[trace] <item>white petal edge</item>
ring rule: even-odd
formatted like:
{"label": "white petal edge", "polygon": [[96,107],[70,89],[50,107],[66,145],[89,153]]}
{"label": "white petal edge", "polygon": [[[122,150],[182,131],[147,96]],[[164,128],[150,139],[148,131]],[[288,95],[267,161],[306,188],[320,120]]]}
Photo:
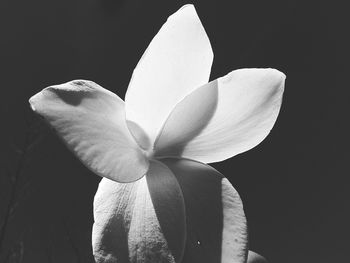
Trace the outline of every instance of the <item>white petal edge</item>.
{"label": "white petal edge", "polygon": [[[222,194],[223,216],[223,226],[222,249],[222,256],[221,261],[222,263],[241,262],[245,263],[247,255],[246,251],[248,246],[247,225],[246,218],[244,213],[243,206],[241,199],[238,193],[227,179],[223,178],[221,182],[222,184]],[[244,249],[241,248],[244,244]],[[242,246],[242,241],[244,242]]]}
{"label": "white petal edge", "polygon": [[29,99],[31,107],[34,111],[43,116],[46,121],[50,124],[68,147],[87,167],[97,175],[121,182],[129,182],[134,181],[144,176],[148,168],[149,164],[143,152],[137,144],[130,133],[126,124],[125,115],[124,102],[116,95],[91,81],[81,80],[77,80],[46,88]]}
{"label": "white petal edge", "polygon": [[[138,124],[149,135],[152,145],[156,137],[165,120],[173,108],[179,101],[196,88],[208,82],[213,58],[213,54],[209,40],[193,5],[185,5],[175,13],[169,17],[167,21],[153,39],[134,70],[125,98],[126,104],[126,116],[127,120]],[[138,141],[137,131],[135,136]],[[132,127],[130,132],[134,133]]]}
{"label": "white petal edge", "polygon": [[179,156],[197,160],[208,163],[221,161],[246,151],[256,146],[268,135],[276,120],[281,106],[285,77],[283,73],[275,69],[239,69],[232,72],[199,88],[184,98],[174,109],[169,116],[155,144],[155,156]]}

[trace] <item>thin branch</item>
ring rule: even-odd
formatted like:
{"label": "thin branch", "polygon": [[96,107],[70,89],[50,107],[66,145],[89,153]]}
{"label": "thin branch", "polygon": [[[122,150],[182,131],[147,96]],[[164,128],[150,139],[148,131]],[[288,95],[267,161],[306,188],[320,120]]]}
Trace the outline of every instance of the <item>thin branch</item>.
{"label": "thin branch", "polygon": [[0,256],[4,252],[3,250],[5,234],[10,219],[14,212],[14,210],[17,204],[16,199],[16,195],[18,191],[20,179],[22,173],[24,168],[29,149],[35,142],[38,138],[38,136],[40,129],[40,124],[37,123],[36,118],[32,112],[30,112],[26,119],[26,125],[27,127],[24,140],[23,147],[19,149],[13,145],[15,152],[19,154],[19,158],[17,167],[11,176],[9,176],[11,180],[11,189],[9,201],[6,208],[4,217],[3,222],[0,222]]}
{"label": "thin branch", "polygon": [[18,187],[19,178],[22,172],[25,161],[27,150],[29,136],[29,132],[27,132],[26,135],[22,154],[20,156],[19,162],[15,173],[13,179],[12,188],[9,201],[6,209],[5,214],[4,220],[0,230],[0,253],[1,253],[3,246],[3,242],[9,219],[13,205],[15,201],[17,187]]}
{"label": "thin branch", "polygon": [[19,242],[14,245],[7,253],[5,259],[4,257],[4,262],[9,263],[7,262],[11,262],[22,263],[23,261],[24,253],[24,249],[23,234],[22,234]]}

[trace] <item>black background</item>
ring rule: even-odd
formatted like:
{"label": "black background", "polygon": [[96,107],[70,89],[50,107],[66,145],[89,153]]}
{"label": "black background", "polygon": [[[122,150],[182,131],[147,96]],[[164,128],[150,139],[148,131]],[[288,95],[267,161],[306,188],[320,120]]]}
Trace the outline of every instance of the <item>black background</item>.
{"label": "black background", "polygon": [[[246,67],[274,67],[284,72],[287,76],[283,105],[278,119],[270,135],[257,148],[213,166],[227,176],[240,194],[244,203],[250,231],[250,248],[266,256],[271,263],[321,262],[346,262],[349,243],[346,225],[349,221],[349,199],[346,193],[349,187],[346,178],[349,174],[349,97],[345,66],[346,35],[349,31],[344,20],[345,7],[330,1],[217,1],[193,1],[212,44],[214,55],[211,79],[219,77],[234,69]],[[0,75],[1,91],[0,114],[1,120],[0,155],[0,223],[5,218],[6,208],[11,196],[10,176],[21,166],[11,216],[6,228],[0,260],[7,257],[8,262],[92,262],[91,249],[92,201],[100,178],[88,171],[64,146],[46,126],[40,127],[40,137],[26,155],[23,164],[19,165],[20,153],[28,127],[25,120],[33,118],[28,105],[28,98],[46,86],[80,78],[93,80],[123,98],[133,69],[150,41],[168,17],[187,2],[170,0],[149,1],[133,0],[31,0],[3,0],[0,5]]]}

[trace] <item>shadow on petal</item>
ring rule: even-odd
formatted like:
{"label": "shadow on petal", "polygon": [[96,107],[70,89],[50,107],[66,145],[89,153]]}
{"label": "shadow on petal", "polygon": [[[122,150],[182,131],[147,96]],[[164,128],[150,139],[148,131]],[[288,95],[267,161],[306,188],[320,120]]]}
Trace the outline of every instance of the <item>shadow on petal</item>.
{"label": "shadow on petal", "polygon": [[150,169],[146,176],[134,183],[125,184],[115,182],[105,178],[101,182],[95,197],[94,204],[93,248],[95,258],[98,263],[127,262],[202,263],[246,263],[247,247],[247,235],[246,222],[241,201],[238,194],[226,178],[210,166],[192,160],[176,159],[166,159],[161,162],[151,161]]}
{"label": "shadow on petal", "polygon": [[237,193],[232,186],[228,187],[228,181],[218,171],[207,165],[195,161],[183,159],[170,159],[161,159],[170,169],[176,177],[182,190],[185,202],[186,214],[187,237],[183,263],[222,263],[230,262],[241,263],[246,262],[247,244],[247,235],[246,222],[241,201]]}
{"label": "shadow on petal", "polygon": [[165,238],[166,239],[170,250],[171,250],[176,262],[182,262],[181,260],[183,256],[185,244],[186,236],[185,205],[181,189],[175,177],[169,168],[162,163],[152,161],[146,177],[153,205],[160,225]]}
{"label": "shadow on petal", "polygon": [[143,177],[148,169],[149,163],[139,146],[138,146],[130,133],[125,120],[125,115],[124,102],[115,94],[103,88],[94,82],[82,80],[76,80],[62,84],[48,87],[31,97],[29,101],[32,108],[35,112],[39,114],[49,123],[69,149],[81,160],[84,165],[97,175],[119,182],[133,182]]}
{"label": "shadow on petal", "polygon": [[184,203],[181,190],[175,177],[167,167],[159,162],[152,161],[146,176],[139,180],[133,183],[118,183],[105,178],[101,181],[94,199],[94,219],[93,234],[92,238],[94,255],[97,263],[102,263],[129,262],[133,263],[142,262],[177,263],[181,262],[185,244],[185,212]]}
{"label": "shadow on petal", "polygon": [[139,182],[127,184],[121,184],[105,178],[101,180],[99,187],[94,200],[94,218],[95,222],[93,228],[93,234],[92,238],[94,255],[97,263],[122,262],[129,262],[128,243],[128,234],[131,220],[127,218],[132,212],[136,197],[136,193]]}
{"label": "shadow on petal", "polygon": [[285,74],[274,69],[241,69],[233,71],[225,76],[204,85],[198,88],[176,105],[167,120],[155,146],[156,156],[174,156],[192,159],[207,163],[222,161],[257,146],[269,133],[275,122],[281,106],[285,80]]}
{"label": "shadow on petal", "polygon": [[189,142],[200,134],[206,127],[214,115],[218,104],[218,91],[217,82],[216,80],[206,85],[195,90],[178,103],[168,117],[155,142],[155,156],[181,156],[183,151],[187,144]]}
{"label": "shadow on petal", "polygon": [[207,167],[196,162],[181,160],[163,160],[173,172],[178,180],[184,196],[185,202],[187,221],[187,235],[186,246],[183,263],[201,262],[221,263],[221,248],[222,238],[223,218],[221,198],[221,181],[222,177]]}

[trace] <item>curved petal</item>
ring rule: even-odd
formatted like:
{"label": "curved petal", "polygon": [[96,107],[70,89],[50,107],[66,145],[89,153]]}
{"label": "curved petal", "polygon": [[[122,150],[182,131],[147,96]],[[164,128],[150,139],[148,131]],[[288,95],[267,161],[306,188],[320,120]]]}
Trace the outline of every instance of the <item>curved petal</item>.
{"label": "curved petal", "polygon": [[207,163],[221,161],[248,150],[259,144],[268,134],[274,125],[280,109],[284,87],[285,75],[274,69],[242,69],[233,71],[225,76],[200,87],[185,98],[176,106],[168,118],[155,144],[155,156],[180,156],[197,160]]}
{"label": "curved petal", "polygon": [[162,230],[174,257],[176,262],[181,262],[183,255],[185,245],[186,237],[185,205],[181,189],[176,178],[168,167],[161,163],[156,161],[152,161],[146,177],[147,179],[149,190],[156,214]]}
{"label": "curved petal", "polygon": [[267,260],[265,258],[258,254],[252,251],[249,251],[248,256],[247,263],[267,263]]}
{"label": "curved petal", "polygon": [[174,176],[166,166],[158,162],[152,162],[149,171],[145,177],[134,183],[126,184],[122,184],[106,179],[102,179],[95,197],[94,204],[94,216],[95,222],[93,228],[93,249],[95,258],[97,263],[116,262],[143,262],[147,263],[156,262],[167,262],[171,263],[180,262],[183,254],[185,241],[185,219],[183,199],[181,191]]}
{"label": "curved petal", "polygon": [[149,135],[152,143],[170,112],[177,103],[194,89],[208,82],[213,58],[213,55],[210,43],[205,31],[198,17],[193,5],[185,5],[168,19],[151,42],[134,71],[125,97],[126,105],[126,115],[128,120],[140,125],[145,132]]}
{"label": "curved petal", "polygon": [[30,99],[30,103],[33,110],[43,116],[56,131],[66,144],[71,151],[90,169],[95,173],[99,175],[116,181],[125,182],[135,181],[144,175],[148,168],[149,164],[140,148],[135,141],[127,128],[125,118],[124,103],[118,96],[111,92],[90,81],[77,80],[63,84],[49,87],[36,94]]}
{"label": "curved petal", "polygon": [[187,236],[186,247],[182,263],[192,263],[196,262],[207,263],[245,263],[247,255],[247,225],[242,203],[238,194],[226,178],[213,168],[209,166],[195,161],[183,159],[161,159],[161,161],[167,165],[176,177],[182,190],[185,202],[187,224]]}

